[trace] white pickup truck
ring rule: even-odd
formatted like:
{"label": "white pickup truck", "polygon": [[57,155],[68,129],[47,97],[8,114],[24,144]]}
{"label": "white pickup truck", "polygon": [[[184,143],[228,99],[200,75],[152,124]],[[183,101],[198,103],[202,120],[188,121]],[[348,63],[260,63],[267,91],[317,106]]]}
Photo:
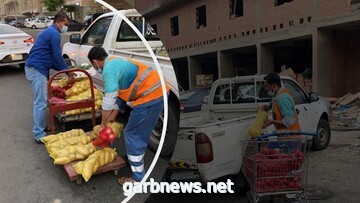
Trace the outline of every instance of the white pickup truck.
{"label": "white pickup truck", "polygon": [[[248,140],[247,130],[255,118],[255,114],[258,107],[271,101],[271,100],[264,88],[263,76],[256,75],[252,76],[246,76],[220,79],[214,82],[206,103],[202,107],[202,112],[185,113],[180,115],[180,122],[178,139],[168,172],[171,176],[170,180],[176,180],[179,176],[177,171],[183,172],[185,170],[170,170],[180,167],[196,170],[186,170],[191,172],[190,176],[182,174],[183,179],[189,179],[194,173],[198,173],[203,181],[210,181],[228,175],[240,175],[241,166],[243,154],[242,143]],[[328,102],[318,97],[317,93],[308,93],[289,77],[281,76],[282,82],[292,95],[297,108],[299,111],[299,121],[303,132],[318,132],[319,136],[313,141],[313,147],[318,150],[325,149],[328,145],[330,140],[331,134],[329,123],[329,117],[331,113],[330,106]],[[275,130],[273,126],[264,129],[270,133]]]}
{"label": "white pickup truck", "polygon": [[[89,50],[95,46],[101,46],[112,56],[123,58],[131,58],[155,68],[153,60],[141,40],[128,24],[118,15],[114,12],[104,14],[97,18],[82,36],[79,34],[71,34],[70,41],[63,46],[63,58],[74,60],[77,64],[90,63],[87,57]],[[179,118],[179,97],[178,86],[175,73],[172,66],[170,59],[167,55],[162,43],[152,28],[135,9],[119,11],[124,15],[134,24],[143,35],[153,49],[159,62],[165,79],[170,84],[170,92],[168,100],[169,108],[169,117],[166,136],[162,151],[162,156],[170,156],[174,149],[177,138],[177,133]],[[157,149],[161,135],[162,125],[162,117],[161,117],[153,132],[153,134],[150,139],[149,148],[153,150]],[[93,68],[88,72],[92,73],[95,85],[98,89],[103,90],[103,83],[101,75],[96,74],[96,72]]]}

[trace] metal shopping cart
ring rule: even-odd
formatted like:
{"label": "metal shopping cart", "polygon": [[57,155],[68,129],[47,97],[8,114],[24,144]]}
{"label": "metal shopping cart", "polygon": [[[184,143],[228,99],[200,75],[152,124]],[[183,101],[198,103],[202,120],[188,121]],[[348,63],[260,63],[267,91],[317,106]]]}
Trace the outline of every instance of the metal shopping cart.
{"label": "metal shopping cart", "polygon": [[247,195],[250,202],[258,202],[264,196],[285,198],[290,195],[301,201],[301,199],[307,199],[304,193],[306,182],[308,167],[308,153],[312,142],[313,136],[317,136],[317,133],[295,132],[277,132],[275,133],[263,135],[244,143],[245,150],[243,159],[242,170],[250,186],[250,190]]}

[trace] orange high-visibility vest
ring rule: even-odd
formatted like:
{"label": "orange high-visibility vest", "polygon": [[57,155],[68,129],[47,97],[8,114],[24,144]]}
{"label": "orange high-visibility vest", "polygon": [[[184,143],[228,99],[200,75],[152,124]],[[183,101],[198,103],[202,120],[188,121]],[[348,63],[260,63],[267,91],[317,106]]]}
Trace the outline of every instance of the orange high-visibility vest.
{"label": "orange high-visibility vest", "polygon": [[[118,97],[125,101],[129,101],[133,102],[134,107],[141,104],[157,99],[163,96],[161,83],[160,78],[156,70],[154,70],[150,67],[142,63],[130,59],[126,59],[136,65],[138,69],[137,75],[130,87],[127,89],[118,91]],[[168,92],[170,86],[166,83],[166,91]],[[109,57],[109,61],[117,58]]]}
{"label": "orange high-visibility vest", "polygon": [[[294,109],[296,120],[296,122],[292,125],[288,127],[282,126],[275,124],[274,125],[277,131],[284,130],[296,131],[300,131],[301,129],[300,125],[298,121],[298,116],[296,110]],[[280,110],[278,106],[277,99],[274,99],[273,106],[273,116],[275,116],[275,118],[274,119],[278,121],[282,121],[283,117],[281,114]],[[295,109],[295,105],[294,102],[287,89],[283,89],[282,91],[278,93],[277,97],[278,97],[282,94],[287,94],[289,95],[291,99]]]}

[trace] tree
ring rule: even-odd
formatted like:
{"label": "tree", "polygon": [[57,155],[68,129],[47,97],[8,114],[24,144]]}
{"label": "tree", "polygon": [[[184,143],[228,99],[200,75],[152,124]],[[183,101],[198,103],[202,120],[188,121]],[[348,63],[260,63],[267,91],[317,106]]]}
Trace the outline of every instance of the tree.
{"label": "tree", "polygon": [[64,4],[64,0],[42,0],[43,5],[44,4],[48,11],[53,12],[53,11],[57,11],[59,7],[63,5]]}

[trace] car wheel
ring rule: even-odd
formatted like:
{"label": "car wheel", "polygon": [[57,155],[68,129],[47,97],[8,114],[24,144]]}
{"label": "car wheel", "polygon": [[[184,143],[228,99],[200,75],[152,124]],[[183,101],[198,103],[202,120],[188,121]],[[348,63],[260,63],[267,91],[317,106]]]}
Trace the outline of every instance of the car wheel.
{"label": "car wheel", "polygon": [[328,145],[330,141],[331,137],[331,131],[330,126],[328,121],[321,118],[318,124],[317,129],[318,136],[314,139],[313,148],[316,150],[321,150],[325,149]]}
{"label": "car wheel", "polygon": [[[177,139],[178,128],[179,122],[178,116],[179,114],[174,102],[171,102],[171,100],[169,100],[168,105],[168,120],[167,131],[163,146],[161,153],[161,156],[171,156],[174,150]],[[163,113],[162,113],[156,125],[150,138],[149,145],[150,150],[151,150],[156,153],[157,148],[158,148],[162,132],[163,124],[163,118],[164,120]]]}
{"label": "car wheel", "polygon": [[32,29],[36,29],[36,26],[34,25],[30,28]]}

